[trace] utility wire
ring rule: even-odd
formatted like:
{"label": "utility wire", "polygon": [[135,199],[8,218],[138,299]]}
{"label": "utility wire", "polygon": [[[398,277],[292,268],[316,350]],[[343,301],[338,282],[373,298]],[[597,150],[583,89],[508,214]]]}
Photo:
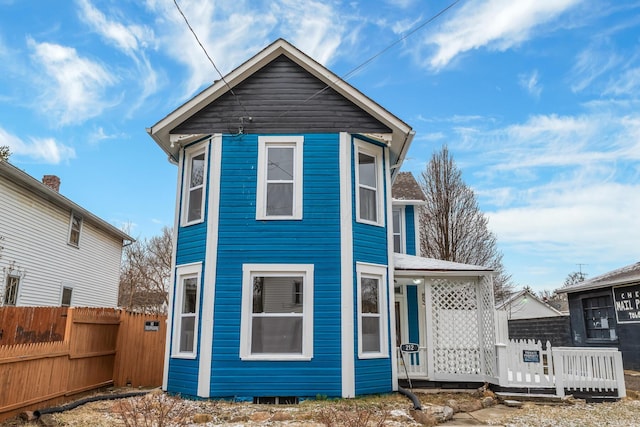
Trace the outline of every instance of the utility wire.
{"label": "utility wire", "polygon": [[[352,75],[395,46],[438,18],[461,1],[460,0],[456,0],[436,14],[425,20],[417,26],[389,45],[375,54],[353,69],[338,79],[332,82],[303,101],[302,104],[306,103],[323,93],[340,80],[347,80]],[[290,109],[281,114],[280,116],[287,114],[292,110]]]}
{"label": "utility wire", "polygon": [[228,88],[230,93],[234,96],[238,104],[243,110],[247,117],[247,118],[251,119],[251,116],[241,102],[239,98],[235,93],[226,80],[216,65],[194,30],[190,24],[187,18],[178,4],[177,0],[173,0],[174,4],[181,15],[192,34],[210,62],[224,83]]}

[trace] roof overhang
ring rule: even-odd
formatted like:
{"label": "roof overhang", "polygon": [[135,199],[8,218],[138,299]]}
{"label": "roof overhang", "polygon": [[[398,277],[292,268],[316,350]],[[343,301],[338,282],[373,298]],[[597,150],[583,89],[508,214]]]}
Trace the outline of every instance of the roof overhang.
{"label": "roof overhang", "polygon": [[[176,140],[172,140],[171,130],[223,95],[279,56],[284,55],[311,74],[388,127],[392,132],[388,135],[370,135],[373,137],[387,142],[391,151],[392,176],[394,175],[404,160],[415,133],[410,126],[301,51],[283,39],[279,39],[247,61],[185,103],[154,125],[147,129],[148,133],[171,159],[177,160],[180,147]],[[194,140],[208,135],[189,135]]]}
{"label": "roof overhang", "polygon": [[439,276],[491,276],[496,273],[490,268],[468,264],[439,260],[411,255],[394,253],[394,275],[399,277],[428,276],[438,275]]}

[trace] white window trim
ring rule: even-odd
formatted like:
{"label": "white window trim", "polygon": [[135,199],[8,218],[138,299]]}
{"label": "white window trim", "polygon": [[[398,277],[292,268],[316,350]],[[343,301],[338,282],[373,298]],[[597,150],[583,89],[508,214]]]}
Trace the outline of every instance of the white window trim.
{"label": "white window trim", "polygon": [[[172,337],[173,335],[172,346],[172,358],[196,359],[198,349],[198,338],[200,315],[200,300],[202,288],[201,284],[202,272],[202,262],[188,264],[177,266],[175,275],[176,279],[173,324]],[[194,323],[194,336],[193,351],[189,352],[180,352],[180,336],[182,317],[183,279],[196,276],[197,282],[196,309]]]}
{"label": "white window trim", "polygon": [[[310,361],[313,357],[313,347],[314,333],[313,324],[314,264],[243,264],[241,325],[240,336],[240,359],[245,360],[282,361]],[[303,311],[302,354],[251,354],[252,320],[253,286],[253,279],[255,275],[270,276],[303,276],[304,280],[303,289]]]}
{"label": "white window trim", "polygon": [[[189,147],[184,150],[184,165],[182,189],[181,226],[187,226],[204,222],[205,212],[205,202],[207,194],[207,184],[209,157],[209,139],[193,146]],[[190,192],[190,186],[191,168],[192,164],[191,159],[201,154],[204,154],[204,162],[203,181],[202,188],[203,188],[201,204],[201,215],[198,219],[190,221],[188,219],[188,215]]]}
{"label": "white window trim", "polygon": [[[385,216],[386,212],[384,206],[384,198],[385,194],[383,174],[383,148],[354,137],[354,162],[355,190],[356,200],[355,198],[356,221],[362,223],[379,226],[385,226]],[[361,218],[360,211],[360,198],[359,165],[359,152],[375,158],[376,166],[376,195],[377,221],[372,221]]]}
{"label": "white window trim", "polygon": [[[69,226],[67,240],[67,244],[73,247],[78,248],[80,247],[80,241],[82,233],[83,225],[83,217],[77,213],[72,211],[70,217],[69,222]],[[78,237],[78,242],[76,243],[71,241],[71,235],[73,227],[73,219],[74,217],[78,218],[79,222]]]}
{"label": "white window trim", "polygon": [[[303,215],[303,148],[304,136],[258,136],[258,155],[256,201],[256,220],[301,220]],[[271,215],[267,215],[266,209],[267,173],[267,146],[282,147],[294,147],[293,207],[292,215],[283,215],[279,216]]]}
{"label": "white window trim", "polygon": [[[400,222],[399,226],[400,228],[399,232],[400,238],[400,253],[405,254],[407,253],[406,242],[406,218],[405,213],[406,211],[404,206],[393,206],[392,209],[392,216],[394,210],[399,210],[400,214]],[[393,216],[392,219],[392,234],[395,242],[395,236],[396,234],[393,228]]]}
{"label": "white window trim", "polygon": [[[358,337],[358,359],[389,358],[388,306],[387,303],[387,266],[364,263],[356,263],[357,281],[357,315]],[[362,322],[361,279],[364,277],[371,277],[379,280],[378,296],[380,315],[380,352],[364,352],[362,348]]]}
{"label": "white window trim", "polygon": [[68,283],[63,283],[61,284],[60,293],[60,306],[64,306],[62,305],[62,301],[64,294],[64,289],[70,289],[71,291],[71,297],[69,305],[64,307],[71,307],[73,306],[74,292],[74,286]]}

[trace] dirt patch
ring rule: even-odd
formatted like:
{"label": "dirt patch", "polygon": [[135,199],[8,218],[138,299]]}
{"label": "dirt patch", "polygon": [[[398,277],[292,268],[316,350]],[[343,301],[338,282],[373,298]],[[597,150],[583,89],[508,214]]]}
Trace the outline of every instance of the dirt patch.
{"label": "dirt patch", "polygon": [[625,383],[627,390],[631,390],[633,391],[640,392],[640,372],[634,371],[625,371]]}

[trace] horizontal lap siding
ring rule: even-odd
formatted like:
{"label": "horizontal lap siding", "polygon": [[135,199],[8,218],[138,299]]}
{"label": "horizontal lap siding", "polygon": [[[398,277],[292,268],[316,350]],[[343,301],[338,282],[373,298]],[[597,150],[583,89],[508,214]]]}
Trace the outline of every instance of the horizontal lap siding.
{"label": "horizontal lap siding", "polygon": [[405,206],[405,208],[406,246],[406,253],[410,255],[416,255],[417,253],[416,239],[415,218],[415,207],[411,205]]}
{"label": "horizontal lap siding", "polygon": [[[357,354],[358,344],[358,324],[357,313],[358,309],[357,278],[354,264],[354,346],[356,350],[355,359],[355,386],[357,395],[375,393],[388,392],[392,390],[392,380],[391,357],[380,359],[359,359]],[[388,261],[387,230],[386,225],[390,225],[386,210],[382,213],[385,217],[385,227],[360,223],[354,220],[353,225],[353,244],[354,262],[358,262],[387,265]],[[352,207],[355,216],[356,210],[355,206],[357,194],[355,186],[355,176],[352,176],[353,188],[352,192],[353,196]],[[386,195],[386,184],[381,189],[383,195]],[[390,335],[390,329],[388,321],[387,326]],[[386,198],[383,206],[387,207]],[[389,347],[389,342],[385,343]],[[387,277],[387,285],[389,285]]]}
{"label": "horizontal lap siding", "polygon": [[[212,366],[211,395],[215,397],[243,397],[283,395],[304,396],[326,395],[337,396],[341,393],[340,358],[340,251],[338,135],[316,134],[304,136],[303,184],[303,219],[299,221],[256,221],[256,190],[258,137],[254,135],[225,136],[223,141],[220,213]],[[242,286],[242,265],[247,263],[314,264],[314,337],[313,359],[309,361],[240,361],[239,350]]]}

